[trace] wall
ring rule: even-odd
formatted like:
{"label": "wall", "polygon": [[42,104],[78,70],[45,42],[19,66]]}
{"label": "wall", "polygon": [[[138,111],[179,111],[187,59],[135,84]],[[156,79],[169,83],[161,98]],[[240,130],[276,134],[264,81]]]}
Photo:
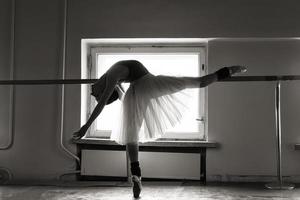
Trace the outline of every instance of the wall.
{"label": "wall", "polygon": [[[120,0],[69,0],[69,5],[66,78],[80,78],[80,60],[81,38],[117,38],[134,37],[143,38],[164,37],[168,38],[185,37],[208,38],[215,37],[297,37],[300,33],[298,22],[300,15],[298,1],[247,0],[243,1],[231,0],[225,2],[214,0],[163,1],[155,0],[151,1],[141,0],[124,1]],[[15,180],[32,179],[36,180],[45,179],[55,179],[57,175],[75,168],[75,161],[67,155],[59,148],[60,91],[58,86],[16,86],[14,121],[15,140],[12,148],[0,151],[0,166],[7,167],[13,172]],[[243,104],[237,104],[238,97],[250,105],[266,105],[260,108],[271,116],[273,112],[273,106],[268,104],[269,100],[261,97],[266,92],[259,88],[257,92],[260,96],[255,102],[245,101],[246,89],[228,84],[220,86],[216,84],[211,90],[209,99],[210,103],[210,137],[222,143],[222,149],[210,152],[209,159],[209,174],[229,174],[249,173],[253,164],[256,173],[269,174],[274,172],[272,154],[261,152],[263,150],[271,150],[273,144],[265,144],[273,134],[273,122],[271,118],[263,118],[249,109],[250,115],[238,120],[250,120],[254,116],[268,121],[255,127],[240,121],[233,126],[228,126],[226,122],[221,122],[224,116],[216,113],[223,110],[224,114],[233,110],[220,109],[217,97],[221,96],[229,105],[228,109],[235,105],[244,108]],[[23,1],[17,0],[16,33],[16,55],[15,79],[49,79],[61,77],[61,56],[63,0],[31,0]],[[8,78],[9,66],[10,33],[10,10],[11,0],[0,0],[0,7],[0,58],[1,78]],[[65,141],[70,138],[73,131],[79,129],[80,119],[80,86],[66,86]],[[226,52],[233,57],[224,57],[222,49],[226,48],[227,44],[212,42],[210,46],[210,53],[209,58],[212,68],[236,61],[246,63],[244,54],[238,61],[234,52],[239,52],[238,48],[248,49],[242,45],[235,46],[233,42],[232,51]],[[230,137],[237,142],[244,127],[250,128],[242,135],[255,141],[261,148],[253,153],[258,155],[261,160],[270,161],[267,166],[258,166],[260,162],[252,156],[252,147],[245,148],[245,143],[229,143]],[[284,127],[290,135],[286,137],[287,144],[298,139],[294,137],[296,133],[296,119],[284,122]],[[5,124],[9,113],[6,107],[9,101],[5,95],[1,95],[0,121]],[[294,156],[295,152],[288,150],[291,154],[285,167],[292,175],[299,164]],[[253,73],[268,73],[272,70],[262,65],[255,68],[253,64]],[[244,150],[250,160],[238,167],[237,163],[245,162],[245,157],[240,154],[234,159],[230,157]],[[7,128],[4,124],[1,128],[1,141],[6,140]],[[296,85],[290,82],[288,88],[285,92],[293,94]],[[267,84],[262,86],[267,89],[268,97],[272,95],[272,84]],[[290,116],[285,120],[292,119],[296,114],[290,113],[291,107],[287,107],[288,111],[283,115]],[[297,104],[296,99],[286,99],[290,106]],[[264,130],[263,140],[257,140],[258,136],[263,135],[257,130]],[[254,88],[256,84],[244,86],[249,90]],[[225,98],[222,92],[228,91],[230,95]],[[67,143],[68,147],[75,151],[74,145]],[[240,109],[234,109],[235,115],[240,114]],[[1,92],[6,94],[8,90],[1,87]],[[236,120],[231,113],[229,120]],[[279,73],[284,72],[279,69],[273,73]],[[250,132],[255,132],[255,136],[251,137]],[[236,91],[244,95],[236,95]],[[225,165],[229,167],[217,168]]]}

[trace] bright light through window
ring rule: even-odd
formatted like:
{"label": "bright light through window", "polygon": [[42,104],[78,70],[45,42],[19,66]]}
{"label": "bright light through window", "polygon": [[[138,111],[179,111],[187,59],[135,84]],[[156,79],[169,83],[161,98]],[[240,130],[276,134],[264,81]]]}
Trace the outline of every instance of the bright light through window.
{"label": "bright light through window", "polygon": [[[152,53],[148,54],[134,53],[121,54],[115,53],[106,53],[102,54],[97,54],[96,71],[98,78],[104,73],[115,63],[121,60],[130,60],[132,59],[137,60],[144,64],[149,71],[150,72],[155,75],[161,75],[188,76],[200,76],[200,71],[199,67],[200,55],[196,53]],[[191,109],[186,112],[183,119],[181,123],[166,132],[186,133],[187,132],[192,133],[196,133],[203,132],[203,125],[196,121],[196,118],[200,118],[199,100],[200,96],[200,89],[187,89],[187,91],[191,97],[188,105]],[[111,131],[116,122],[114,121],[118,119],[117,115],[119,115],[120,111],[121,102],[119,100],[105,107],[101,114],[99,116],[96,121],[96,132],[107,131]],[[124,86],[128,89],[128,84]]]}

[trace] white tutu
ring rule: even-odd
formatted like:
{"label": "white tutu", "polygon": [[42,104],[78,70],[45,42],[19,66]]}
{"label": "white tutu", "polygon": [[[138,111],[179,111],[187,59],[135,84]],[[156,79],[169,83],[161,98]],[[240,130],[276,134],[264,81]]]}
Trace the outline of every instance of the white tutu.
{"label": "white tutu", "polygon": [[187,110],[186,101],[189,96],[182,90],[186,88],[184,79],[170,76],[155,76],[150,73],[131,83],[129,88],[126,93],[122,102],[120,117],[116,123],[116,125],[112,132],[110,139],[113,140],[122,145],[130,143],[146,142],[155,140],[163,135],[165,130],[174,126],[180,121],[185,110]]}

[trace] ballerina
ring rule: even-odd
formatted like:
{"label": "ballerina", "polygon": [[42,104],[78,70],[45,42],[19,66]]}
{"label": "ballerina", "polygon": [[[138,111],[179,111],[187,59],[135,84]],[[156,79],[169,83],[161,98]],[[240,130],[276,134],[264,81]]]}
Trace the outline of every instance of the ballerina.
{"label": "ballerina", "polygon": [[[246,67],[238,66],[224,67],[213,73],[200,77],[180,77],[160,75],[156,76],[150,73],[143,64],[135,60],[124,60],[118,62],[111,66],[107,72],[101,76],[97,82],[91,86],[92,94],[98,103],[86,123],[78,131],[73,134],[73,140],[77,140],[83,137],[93,122],[101,112],[105,105],[112,103],[119,98],[122,102],[120,118],[117,122],[118,124],[112,132],[110,139],[115,141],[119,144],[126,145],[126,150],[128,153],[131,166],[131,170],[133,186],[133,193],[135,198],[139,197],[142,188],[141,179],[141,169],[139,165],[138,152],[138,146],[139,142],[143,142],[152,141],[163,136],[165,130],[173,126],[180,121],[182,114],[185,109],[185,103],[180,96],[185,88],[200,88],[205,87],[217,81],[225,79],[230,77],[234,74],[247,71]],[[130,83],[129,89],[125,92],[121,85],[124,81]],[[140,128],[144,124],[143,129]]]}

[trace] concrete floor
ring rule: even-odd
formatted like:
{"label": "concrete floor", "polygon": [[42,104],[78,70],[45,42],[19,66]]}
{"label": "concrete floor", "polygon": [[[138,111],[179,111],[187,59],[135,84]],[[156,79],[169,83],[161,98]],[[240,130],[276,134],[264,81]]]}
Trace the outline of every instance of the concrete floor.
{"label": "concrete floor", "polygon": [[[165,199],[176,200],[233,200],[237,199],[242,200],[300,200],[300,189],[299,185],[293,190],[288,191],[272,190],[265,189],[263,183],[236,184],[230,183],[224,184],[210,183],[206,186],[202,186],[196,183],[166,182],[144,182],[140,200],[161,200]],[[13,185],[4,185],[0,186],[0,199],[3,200],[128,200],[132,200],[131,187],[123,183],[102,183],[91,182],[87,183],[65,183],[58,186],[35,186]]]}

